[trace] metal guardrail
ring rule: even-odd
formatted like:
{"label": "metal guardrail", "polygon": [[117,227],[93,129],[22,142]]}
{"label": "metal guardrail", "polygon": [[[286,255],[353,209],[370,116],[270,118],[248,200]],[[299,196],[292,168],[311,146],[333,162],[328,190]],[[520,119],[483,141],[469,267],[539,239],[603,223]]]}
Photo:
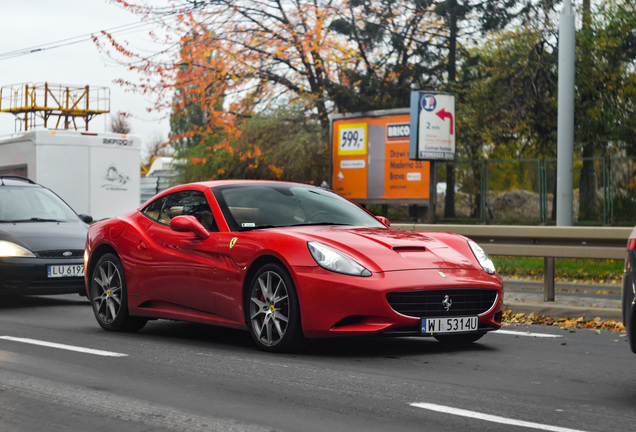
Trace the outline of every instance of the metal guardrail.
{"label": "metal guardrail", "polygon": [[470,238],[478,243],[490,255],[544,257],[544,301],[554,301],[554,273],[555,258],[614,259],[625,259],[627,241],[632,230],[628,227],[573,227],[539,226],[485,225],[407,224],[392,224],[392,228],[413,231],[443,231],[457,233]]}
{"label": "metal guardrail", "polygon": [[167,176],[162,176],[140,177],[140,205],[144,203],[158,193],[170,187],[173,183],[172,181],[174,176],[165,175]]}

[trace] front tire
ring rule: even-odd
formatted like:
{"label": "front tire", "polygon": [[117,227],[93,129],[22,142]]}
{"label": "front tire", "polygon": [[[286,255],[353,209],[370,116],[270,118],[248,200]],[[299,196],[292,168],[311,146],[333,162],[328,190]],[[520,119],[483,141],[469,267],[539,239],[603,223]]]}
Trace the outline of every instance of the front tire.
{"label": "front tire", "polygon": [[115,254],[109,253],[102,256],[96,264],[91,276],[90,301],[92,305],[94,314],[100,326],[104,329],[110,331],[136,331],[142,328],[146,323],[148,319],[137,317],[131,317],[128,312],[127,288],[123,268],[119,259]]}
{"label": "front tire", "polygon": [[283,352],[298,348],[303,339],[301,324],[298,298],[293,281],[285,268],[277,263],[271,263],[263,266],[256,273],[253,278],[248,292],[246,309],[248,326],[252,337],[260,349],[271,352]]}

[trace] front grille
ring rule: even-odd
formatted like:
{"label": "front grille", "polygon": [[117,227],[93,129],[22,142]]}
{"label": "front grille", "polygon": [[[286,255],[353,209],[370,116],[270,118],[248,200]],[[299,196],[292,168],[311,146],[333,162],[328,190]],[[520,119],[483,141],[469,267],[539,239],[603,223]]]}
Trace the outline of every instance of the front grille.
{"label": "front grille", "polygon": [[[62,250],[57,250],[37,251],[36,254],[38,257],[47,258],[74,258],[83,257],[84,253],[84,250],[72,250],[64,249]],[[64,254],[68,252],[72,255],[65,256]]]}
{"label": "front grille", "polygon": [[[414,317],[431,317],[464,316],[476,315],[481,314],[491,309],[497,299],[498,290],[488,289],[432,289],[428,290],[392,292],[386,295],[389,305],[397,312],[403,315]],[[445,300],[451,303],[448,312],[444,304]]]}

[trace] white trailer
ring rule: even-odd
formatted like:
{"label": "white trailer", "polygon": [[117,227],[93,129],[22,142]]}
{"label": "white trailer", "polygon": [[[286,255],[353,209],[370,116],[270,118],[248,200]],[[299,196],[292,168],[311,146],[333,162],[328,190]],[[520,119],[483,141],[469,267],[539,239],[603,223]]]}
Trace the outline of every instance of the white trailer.
{"label": "white trailer", "polygon": [[140,140],[136,136],[111,133],[99,133],[65,130],[38,129],[31,131],[15,133],[10,135],[0,136],[0,175],[14,174],[24,176],[51,189],[61,197],[78,213],[91,215],[95,220],[111,217],[139,207],[140,187]]}

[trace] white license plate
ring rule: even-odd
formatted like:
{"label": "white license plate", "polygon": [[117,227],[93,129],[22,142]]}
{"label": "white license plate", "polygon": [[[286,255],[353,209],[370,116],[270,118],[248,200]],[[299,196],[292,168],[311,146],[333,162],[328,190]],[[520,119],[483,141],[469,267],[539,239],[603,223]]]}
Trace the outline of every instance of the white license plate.
{"label": "white license plate", "polygon": [[461,332],[473,332],[478,330],[478,316],[472,316],[470,317],[461,317],[439,318],[422,318],[421,323],[421,334],[439,334]]}
{"label": "white license plate", "polygon": [[50,265],[47,267],[48,273],[48,278],[71,277],[84,277],[84,264],[76,264],[74,265]]}

